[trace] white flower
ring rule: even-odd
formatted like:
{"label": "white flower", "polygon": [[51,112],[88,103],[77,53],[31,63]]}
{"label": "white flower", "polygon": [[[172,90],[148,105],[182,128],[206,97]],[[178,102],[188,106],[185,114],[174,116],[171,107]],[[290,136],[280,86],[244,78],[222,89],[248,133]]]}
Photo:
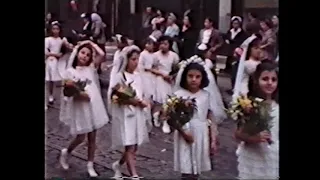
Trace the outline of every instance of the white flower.
{"label": "white flower", "polygon": [[260,98],[255,98],[255,101],[260,102],[264,101],[264,99]]}
{"label": "white flower", "polygon": [[237,119],[238,121],[238,113],[233,113],[232,115],[231,113],[231,118],[236,121]]}

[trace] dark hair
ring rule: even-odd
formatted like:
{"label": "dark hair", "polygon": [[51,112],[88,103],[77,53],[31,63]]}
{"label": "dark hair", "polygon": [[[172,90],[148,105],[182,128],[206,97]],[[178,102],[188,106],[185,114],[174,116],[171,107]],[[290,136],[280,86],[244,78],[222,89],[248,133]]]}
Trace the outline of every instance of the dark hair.
{"label": "dark hair", "polygon": [[260,46],[260,44],[261,40],[259,38],[255,38],[252,42],[249,43],[247,50],[247,52],[245,60],[248,60],[250,58],[251,54],[251,49],[254,47]]}
{"label": "dark hair", "polygon": [[231,26],[229,27],[232,27],[233,22],[237,21],[239,24],[241,29],[242,27],[242,20],[241,22],[238,18],[234,18],[236,19],[231,20]]}
{"label": "dark hair", "polygon": [[206,72],[204,67],[201,65],[197,63],[189,63],[185,68],[181,76],[180,86],[185,89],[188,89],[187,78],[187,73],[191,70],[197,70],[201,72],[202,76],[202,78],[201,83],[199,88],[202,89],[208,86],[209,85],[209,81],[208,76]]}
{"label": "dark hair", "polygon": [[157,43],[150,38],[146,38],[143,42],[143,45],[150,44],[156,45],[155,44]]}
{"label": "dark hair", "polygon": [[57,22],[52,24],[51,22],[50,27],[49,35],[52,36],[53,35],[52,30],[52,29],[54,26],[58,26],[59,30],[60,30],[59,34],[60,38],[62,34],[62,27],[60,23]]}
{"label": "dark hair", "polygon": [[163,35],[165,36],[161,36],[158,40],[158,41],[160,44],[165,41],[168,41],[170,50],[171,50],[173,43],[173,39],[169,36]]}
{"label": "dark hair", "polygon": [[79,53],[81,49],[86,48],[88,48],[91,52],[91,56],[86,66],[89,66],[93,61],[93,50],[91,45],[89,44],[84,44],[80,46],[79,46],[78,50],[72,64],[73,69],[74,67],[75,69],[78,63],[78,53]]}
{"label": "dark hair", "polygon": [[250,12],[247,14],[251,14],[249,15],[254,18],[258,18],[258,15],[254,12]]}
{"label": "dark hair", "polygon": [[126,57],[128,61],[126,66],[125,68],[126,70],[129,63],[129,60],[133,55],[135,53],[139,54],[141,52],[137,49],[133,49],[131,50],[127,53]]}
{"label": "dark hair", "polygon": [[128,38],[125,36],[121,36],[120,39],[120,43],[128,44]]}
{"label": "dark hair", "polygon": [[213,23],[213,19],[210,17],[206,17],[205,20],[207,20],[211,23]]}
{"label": "dark hair", "polygon": [[133,49],[127,53],[127,58],[130,59],[134,53],[138,53],[139,55],[140,51],[137,49]]}
{"label": "dark hair", "polygon": [[156,22],[155,27],[156,30],[160,30],[162,25],[160,24],[162,23],[157,23]]}
{"label": "dark hair", "polygon": [[[259,84],[258,84],[260,76],[261,76],[262,72],[267,71],[275,71],[278,77],[278,70],[277,72],[278,67],[277,64],[272,61],[268,60],[263,60],[257,67],[255,72],[250,76],[249,85],[249,89],[248,96],[258,97],[263,98],[265,98],[262,92],[261,91]],[[272,95],[272,99],[276,101],[277,103],[279,102],[278,97],[278,92],[279,88],[277,85],[277,87],[273,94]]]}
{"label": "dark hair", "polygon": [[268,18],[266,18],[260,21],[264,23],[268,26],[266,27],[269,27],[271,30],[273,28],[273,24],[271,20]]}

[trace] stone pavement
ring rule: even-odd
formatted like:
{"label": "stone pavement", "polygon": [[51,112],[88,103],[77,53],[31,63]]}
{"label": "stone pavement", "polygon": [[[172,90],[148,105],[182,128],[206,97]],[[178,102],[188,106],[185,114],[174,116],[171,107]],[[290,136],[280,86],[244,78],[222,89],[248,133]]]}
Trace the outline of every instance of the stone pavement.
{"label": "stone pavement", "polygon": [[[86,168],[87,147],[84,144],[76,149],[70,161],[72,168],[68,171],[63,171],[60,166],[57,159],[59,154],[59,150],[67,146],[72,138],[68,133],[68,129],[66,126],[59,122],[59,102],[57,101],[55,105],[47,111],[46,128],[45,134],[46,138],[46,145],[45,149],[46,157],[46,170],[45,177],[48,178],[56,177],[71,178],[87,177]],[[179,178],[179,174],[173,171],[173,152],[172,135],[168,135],[161,132],[159,128],[154,128],[150,134],[150,143],[144,145],[138,150],[137,161],[137,166],[139,174],[147,179],[175,179]],[[236,143],[233,137],[233,132],[235,127],[233,122],[229,120],[225,120],[219,127],[219,137],[220,143],[219,152],[216,156],[214,170],[210,172],[204,173],[201,179],[235,179],[237,172],[237,163],[235,153]],[[111,170],[110,170],[112,162],[118,160],[121,155],[121,151],[113,151],[109,149],[110,145],[110,139],[109,132],[111,132],[111,123],[98,130],[97,141],[97,149],[95,159],[95,164],[97,172],[103,177],[110,177],[113,175]],[[224,77],[219,77],[218,83],[223,93],[230,85],[228,78]],[[59,97],[60,90],[57,89],[56,97]],[[128,174],[124,165],[123,172]],[[224,98],[230,98],[224,94],[223,94]]]}

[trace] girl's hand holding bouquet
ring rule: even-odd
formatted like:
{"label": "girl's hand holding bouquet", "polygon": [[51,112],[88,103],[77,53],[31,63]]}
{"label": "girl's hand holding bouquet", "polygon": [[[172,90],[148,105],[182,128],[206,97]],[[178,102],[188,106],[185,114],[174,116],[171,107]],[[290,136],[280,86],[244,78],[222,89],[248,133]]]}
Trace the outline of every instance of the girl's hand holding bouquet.
{"label": "girl's hand holding bouquet", "polygon": [[239,128],[237,135],[242,134],[242,139],[249,143],[254,143],[267,142],[272,145],[272,141],[269,133],[272,126],[271,122],[272,118],[270,115],[270,106],[267,102],[262,99],[258,98],[249,98],[245,96],[240,96],[237,100],[237,102],[232,103],[230,108],[227,111],[230,117],[237,122]]}

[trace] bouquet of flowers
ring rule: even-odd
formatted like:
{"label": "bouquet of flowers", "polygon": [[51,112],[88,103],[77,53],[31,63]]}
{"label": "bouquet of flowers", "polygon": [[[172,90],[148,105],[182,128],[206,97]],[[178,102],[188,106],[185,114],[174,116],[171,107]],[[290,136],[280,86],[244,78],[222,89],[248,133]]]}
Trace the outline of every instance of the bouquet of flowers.
{"label": "bouquet of flowers", "polygon": [[176,64],[173,64],[171,70],[169,74],[171,76],[173,76],[177,74],[180,68],[180,63]]}
{"label": "bouquet of flowers", "polygon": [[[80,92],[84,92],[86,90],[84,90],[87,84],[89,84],[92,82],[88,79],[84,79],[86,80],[65,80],[63,83],[63,92],[64,96],[68,97],[72,97],[76,96],[80,94]],[[73,83],[73,85],[72,86],[68,86],[67,83],[69,82],[72,81]]]}
{"label": "bouquet of flowers", "polygon": [[118,83],[115,87],[112,88],[111,98],[113,103],[117,104],[121,104],[125,101],[132,99],[136,97],[136,91],[132,88],[131,84],[134,82],[132,82],[127,85]]}
{"label": "bouquet of flowers", "polygon": [[[242,96],[238,97],[236,102],[232,103],[230,108],[226,110],[228,115],[234,120],[238,123],[238,125],[243,127],[243,131],[249,135],[255,135],[263,131],[268,131],[272,128],[272,124],[271,122],[272,118],[269,112],[270,112],[270,105],[260,98],[247,97],[242,95]],[[270,139],[269,144],[273,143]]]}
{"label": "bouquet of flowers", "polygon": [[168,96],[167,102],[162,106],[162,110],[164,114],[168,117],[167,121],[168,125],[172,127],[174,129],[182,128],[184,125],[190,121],[194,113],[197,108],[195,98],[187,98],[185,99],[181,97],[173,96]]}

